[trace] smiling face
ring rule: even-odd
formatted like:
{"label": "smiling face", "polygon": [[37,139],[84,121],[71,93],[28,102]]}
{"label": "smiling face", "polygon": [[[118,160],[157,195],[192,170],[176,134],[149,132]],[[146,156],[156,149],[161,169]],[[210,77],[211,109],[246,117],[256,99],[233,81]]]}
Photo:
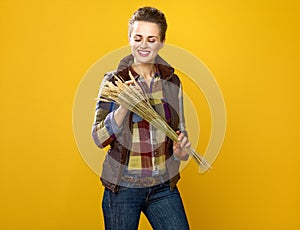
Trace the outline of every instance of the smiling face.
{"label": "smiling face", "polygon": [[159,50],[163,47],[164,41],[161,41],[160,34],[160,29],[158,24],[150,22],[140,21],[135,21],[132,26],[131,35],[130,33],[129,41],[131,48],[131,52],[134,57],[134,64],[154,63],[154,62]]}

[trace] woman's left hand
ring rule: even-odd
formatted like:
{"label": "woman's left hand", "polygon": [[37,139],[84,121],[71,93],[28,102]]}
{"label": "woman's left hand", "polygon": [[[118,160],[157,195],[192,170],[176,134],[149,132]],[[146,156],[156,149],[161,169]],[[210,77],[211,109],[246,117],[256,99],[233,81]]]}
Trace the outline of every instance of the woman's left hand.
{"label": "woman's left hand", "polygon": [[173,152],[175,156],[181,160],[187,160],[189,156],[186,150],[187,147],[188,149],[191,145],[191,144],[188,139],[184,134],[178,131],[175,133],[179,134],[178,137],[178,142],[174,142],[173,147]]}

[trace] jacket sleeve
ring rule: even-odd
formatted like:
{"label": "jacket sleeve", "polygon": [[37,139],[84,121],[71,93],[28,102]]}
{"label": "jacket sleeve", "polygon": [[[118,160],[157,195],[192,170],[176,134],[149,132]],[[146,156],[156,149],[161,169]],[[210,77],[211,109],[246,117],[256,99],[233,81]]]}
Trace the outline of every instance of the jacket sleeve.
{"label": "jacket sleeve", "polygon": [[[98,101],[96,105],[96,108],[94,120],[92,127],[92,136],[95,143],[99,148],[103,148],[110,144],[122,130],[124,126],[118,127],[114,119],[114,114],[115,110],[118,106],[118,105],[112,102],[108,102]],[[98,98],[102,97],[101,96],[101,92],[103,88],[106,81],[111,79],[111,75],[106,75],[103,80],[99,91]]]}
{"label": "jacket sleeve", "polygon": [[179,118],[178,129],[179,131],[184,133],[186,137],[187,136],[188,136],[185,125],[184,111],[183,102],[183,97],[182,86],[181,81],[179,85],[178,96],[178,112]]}
{"label": "jacket sleeve", "polygon": [[[188,137],[188,134],[186,130],[185,123],[184,113],[183,102],[183,94],[181,80],[179,84],[178,95],[178,113],[179,117],[178,130],[183,133],[184,133],[185,136]],[[190,155],[186,155],[185,159],[181,159],[181,160],[178,158],[173,154],[175,160],[178,161],[184,160],[184,161],[188,160],[189,156]]]}

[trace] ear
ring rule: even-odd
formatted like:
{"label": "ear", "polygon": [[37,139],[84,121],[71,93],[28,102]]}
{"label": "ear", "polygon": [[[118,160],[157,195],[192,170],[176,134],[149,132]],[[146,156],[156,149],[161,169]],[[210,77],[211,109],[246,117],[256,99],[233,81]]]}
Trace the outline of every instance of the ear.
{"label": "ear", "polygon": [[161,40],[160,47],[159,49],[162,49],[165,43],[166,39],[165,38],[162,42]]}
{"label": "ear", "polygon": [[133,43],[133,38],[132,40],[130,35],[128,38],[128,44],[131,48],[132,45],[135,45],[131,43]]}

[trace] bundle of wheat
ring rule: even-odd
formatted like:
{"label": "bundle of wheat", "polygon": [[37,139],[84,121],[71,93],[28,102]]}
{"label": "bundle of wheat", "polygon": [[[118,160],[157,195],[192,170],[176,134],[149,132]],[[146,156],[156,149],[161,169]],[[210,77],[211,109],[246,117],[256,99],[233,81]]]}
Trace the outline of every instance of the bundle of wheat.
{"label": "bundle of wheat", "polygon": [[[101,92],[101,96],[98,100],[106,102],[115,102],[120,105],[124,106],[144,119],[152,125],[157,128],[168,136],[172,140],[177,143],[178,139],[178,135],[153,108],[150,103],[147,97],[143,92],[143,91],[138,89],[138,85],[131,73],[129,71],[129,75],[131,79],[130,84],[119,77],[115,75],[115,84],[109,81],[106,81],[103,87]],[[189,155],[195,160],[198,165],[204,169],[211,168],[210,164],[199,154],[191,148],[187,148],[186,150]]]}

